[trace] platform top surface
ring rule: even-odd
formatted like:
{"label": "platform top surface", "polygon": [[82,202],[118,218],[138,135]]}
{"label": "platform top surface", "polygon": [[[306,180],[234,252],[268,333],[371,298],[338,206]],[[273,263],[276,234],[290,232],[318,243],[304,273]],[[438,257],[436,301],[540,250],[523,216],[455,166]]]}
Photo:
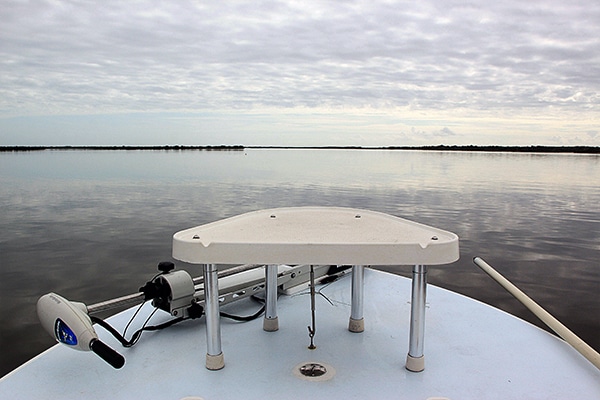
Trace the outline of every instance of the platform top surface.
{"label": "platform top surface", "polygon": [[444,264],[454,262],[458,257],[458,237],[453,233],[383,213],[359,209],[332,207],[296,207],[261,210],[244,214],[177,232],[173,238],[173,258],[193,263],[286,263],[395,265],[408,264]]}

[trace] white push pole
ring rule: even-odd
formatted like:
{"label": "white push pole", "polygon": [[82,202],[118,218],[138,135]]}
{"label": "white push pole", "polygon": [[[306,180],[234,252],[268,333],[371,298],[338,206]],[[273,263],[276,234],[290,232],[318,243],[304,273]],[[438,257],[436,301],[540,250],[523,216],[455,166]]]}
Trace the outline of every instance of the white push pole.
{"label": "white push pole", "polygon": [[482,259],[479,257],[474,257],[473,262],[502,286],[512,295],[523,304],[558,335],[588,360],[600,370],[600,354],[597,352],[559,321],[529,297]]}

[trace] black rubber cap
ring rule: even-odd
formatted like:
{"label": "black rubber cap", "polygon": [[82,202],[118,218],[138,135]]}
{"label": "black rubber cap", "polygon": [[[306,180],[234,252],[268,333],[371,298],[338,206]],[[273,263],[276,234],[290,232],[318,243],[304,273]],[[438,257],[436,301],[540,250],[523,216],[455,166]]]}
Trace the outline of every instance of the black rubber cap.
{"label": "black rubber cap", "polygon": [[125,362],[125,358],[120,354],[110,347],[99,340],[95,339],[90,342],[90,349],[101,358],[117,370],[124,366]]}

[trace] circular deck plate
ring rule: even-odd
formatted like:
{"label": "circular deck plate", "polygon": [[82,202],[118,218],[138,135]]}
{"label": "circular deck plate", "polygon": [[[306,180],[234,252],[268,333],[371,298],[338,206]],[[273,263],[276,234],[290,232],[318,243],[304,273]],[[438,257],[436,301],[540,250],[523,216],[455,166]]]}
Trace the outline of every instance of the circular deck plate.
{"label": "circular deck plate", "polygon": [[[335,375],[336,371],[332,366],[326,363],[313,361],[305,362],[296,365],[293,369],[293,374],[297,377],[304,380],[318,382],[326,381],[332,379]],[[314,373],[312,374],[305,372],[310,369],[314,369]]]}

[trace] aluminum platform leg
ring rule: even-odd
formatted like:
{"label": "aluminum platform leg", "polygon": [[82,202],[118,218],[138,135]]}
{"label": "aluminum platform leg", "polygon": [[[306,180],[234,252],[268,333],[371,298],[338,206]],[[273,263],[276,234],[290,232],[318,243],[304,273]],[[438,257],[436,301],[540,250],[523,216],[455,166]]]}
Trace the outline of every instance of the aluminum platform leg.
{"label": "aluminum platform leg", "polygon": [[217,274],[218,270],[216,264],[204,264],[204,281],[205,303],[206,329],[207,346],[206,363],[206,368],[210,370],[218,370],[224,368],[224,359],[221,347],[220,313],[219,308],[218,275]]}
{"label": "aluminum platform leg", "polygon": [[278,265],[267,265],[265,269],[265,287],[266,293],[265,314],[263,322],[263,329],[266,331],[277,331],[279,328],[277,312],[277,283]]}
{"label": "aluminum platform leg", "polygon": [[360,265],[356,265],[352,267],[352,281],[351,304],[351,315],[349,321],[349,331],[359,333],[364,331],[364,319],[363,315],[364,293],[364,266]]}
{"label": "aluminum platform leg", "polygon": [[424,358],[423,349],[425,322],[426,294],[427,276],[427,268],[423,265],[416,265],[413,267],[412,280],[412,290],[410,327],[409,350],[406,363],[406,369],[413,372],[420,372],[424,370]]}

